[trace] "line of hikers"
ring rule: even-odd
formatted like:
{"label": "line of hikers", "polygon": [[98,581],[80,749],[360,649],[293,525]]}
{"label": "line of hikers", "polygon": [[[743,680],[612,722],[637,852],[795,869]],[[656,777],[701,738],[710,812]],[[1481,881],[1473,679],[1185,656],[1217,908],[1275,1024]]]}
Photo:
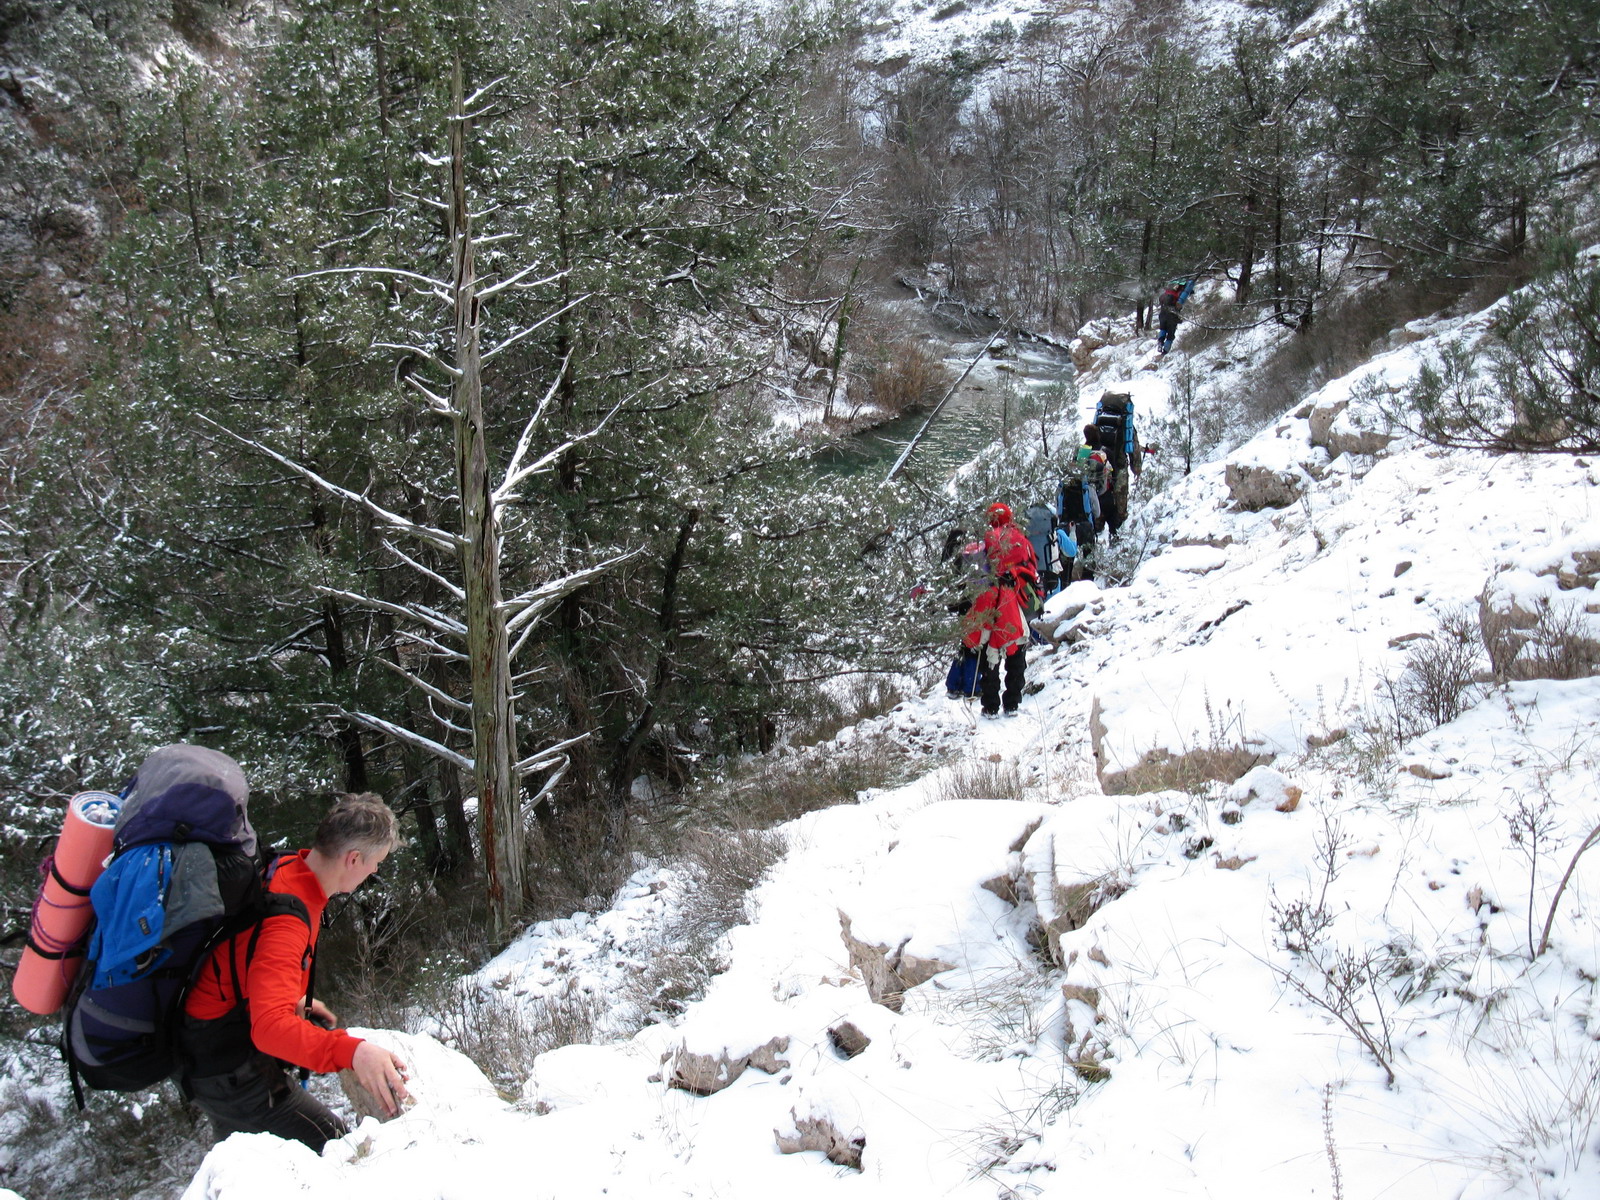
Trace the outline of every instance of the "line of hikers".
{"label": "line of hikers", "polygon": [[[1052,505],[1038,502],[1026,511],[1026,530],[1017,524],[1011,506],[998,501],[987,508],[989,528],[983,539],[961,546],[962,565],[969,585],[977,585],[977,593],[949,606],[962,615],[962,644],[945,680],[948,695],[960,698],[979,695],[983,717],[1016,717],[1024,689],[1028,644],[1042,639],[1029,622],[1042,611],[1045,600],[1075,581],[1094,578],[1094,552],[1101,532],[1113,543],[1128,516],[1130,477],[1141,473],[1144,455],[1155,451],[1141,446],[1135,426],[1131,394],[1108,392],[1097,402],[1095,420],[1083,427],[1083,440],[1067,466]],[[957,529],[946,542],[945,559],[952,557],[964,534]]]}

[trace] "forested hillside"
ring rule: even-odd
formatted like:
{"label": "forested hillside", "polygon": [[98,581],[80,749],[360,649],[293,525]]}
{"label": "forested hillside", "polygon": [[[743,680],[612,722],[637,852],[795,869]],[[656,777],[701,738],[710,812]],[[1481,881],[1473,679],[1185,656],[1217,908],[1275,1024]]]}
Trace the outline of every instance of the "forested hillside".
{"label": "forested hillside", "polygon": [[[942,393],[953,375],[900,305],[916,298],[990,327],[1092,351],[1148,334],[1156,289],[1174,277],[1199,281],[1173,360],[1164,467],[1175,476],[1225,452],[1418,317],[1478,310],[1518,287],[1481,341],[1447,347],[1404,393],[1405,421],[1438,444],[1522,452],[1600,452],[1600,269],[1579,253],[1600,239],[1600,1],[1554,0],[1188,2],[701,7],[684,0],[127,5],[108,0],[0,2],[0,606],[0,892],[8,931],[25,923],[39,860],[73,791],[118,785],[153,746],[198,740],[246,763],[264,839],[298,844],[333,791],[378,790],[400,811],[408,840],[391,875],[362,893],[343,932],[361,965],[333,984],[367,1004],[375,976],[402,982],[478,965],[531,920],[597,906],[683,830],[760,824],[708,798],[727,767],[814,742],[893,703],[943,659],[954,626],[907,599],[996,493],[1047,494],[1056,464],[1007,445],[952,481],[916,464],[896,481],[820,469],[817,450]],[[0,1034],[31,1062],[48,1030],[8,1006]],[[1071,396],[1059,390],[1021,409],[1053,434]],[[1216,385],[1178,360],[1218,346]],[[1125,582],[1138,564],[1129,545],[1104,582]]]}

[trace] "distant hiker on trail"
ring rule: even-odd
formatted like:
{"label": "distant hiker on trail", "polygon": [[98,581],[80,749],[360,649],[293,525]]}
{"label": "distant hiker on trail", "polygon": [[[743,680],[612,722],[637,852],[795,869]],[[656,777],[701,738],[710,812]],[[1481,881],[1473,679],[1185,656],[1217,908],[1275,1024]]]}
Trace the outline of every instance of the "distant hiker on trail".
{"label": "distant hiker on trail", "polygon": [[[1011,508],[998,502],[987,510],[991,526],[984,542],[994,582],[979,595],[965,618],[964,648],[978,653],[978,683],[983,716],[998,717],[1003,707],[1006,717],[1016,716],[1025,683],[1026,649],[1029,633],[1025,611],[1037,602],[1038,576],[1033,546],[1014,524]],[[1002,668],[1004,672],[1003,696],[1001,682]]]}
{"label": "distant hiker on trail", "polygon": [[179,1080],[182,1092],[210,1117],[220,1140],[235,1132],[264,1132],[299,1141],[319,1152],[327,1141],[348,1132],[342,1120],[287,1076],[284,1063],[322,1074],[348,1068],[385,1113],[396,1114],[407,1094],[403,1064],[386,1049],[337,1029],[334,1014],[310,994],[317,940],[325,907],[332,896],[352,892],[374,874],[398,841],[395,815],[377,795],[363,794],[341,798],[318,825],[310,849],[278,859],[270,873],[267,892],[297,899],[305,916],[292,904],[222,944],[202,966],[185,1004],[180,1040],[186,1061]]}
{"label": "distant hiker on trail", "polygon": [[1164,356],[1172,346],[1181,319],[1180,310],[1194,288],[1194,279],[1172,281],[1162,290],[1158,298],[1158,329],[1157,344],[1159,353]]}

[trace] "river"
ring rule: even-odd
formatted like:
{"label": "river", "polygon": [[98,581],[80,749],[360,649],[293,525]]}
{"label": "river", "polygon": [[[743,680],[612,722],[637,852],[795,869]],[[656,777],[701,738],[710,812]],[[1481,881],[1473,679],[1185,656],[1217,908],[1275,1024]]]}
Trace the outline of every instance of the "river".
{"label": "river", "polygon": [[[1009,430],[1019,436],[1037,436],[1037,424],[1021,429],[1018,401],[1050,387],[1064,385],[1073,390],[1076,374],[1068,353],[1049,344],[1016,338],[1005,345],[998,355],[984,355],[942,409],[912,455],[908,467],[925,478],[943,479]],[[928,411],[913,412],[850,437],[846,442],[817,456],[816,463],[823,472],[833,474],[887,473],[928,419]],[[939,338],[946,346],[945,363],[952,380],[960,375],[989,339],[987,331],[980,338],[956,334]]]}

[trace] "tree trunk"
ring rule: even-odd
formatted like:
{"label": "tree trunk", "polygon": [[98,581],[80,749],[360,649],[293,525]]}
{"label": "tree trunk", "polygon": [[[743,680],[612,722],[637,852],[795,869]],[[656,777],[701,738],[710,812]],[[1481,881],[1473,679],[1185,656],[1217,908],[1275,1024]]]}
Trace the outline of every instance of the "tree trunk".
{"label": "tree trunk", "polygon": [[467,122],[459,58],[452,77],[455,110],[450,123],[451,208],[449,213],[455,309],[455,379],[451,398],[456,437],[458,486],[462,524],[461,566],[465,600],[472,714],[474,779],[477,792],[492,939],[499,944],[509,939],[523,902],[525,838],[515,739],[514,706],[507,633],[500,586],[500,532],[493,499],[485,421],[482,402],[480,332],[473,243],[465,173]]}

